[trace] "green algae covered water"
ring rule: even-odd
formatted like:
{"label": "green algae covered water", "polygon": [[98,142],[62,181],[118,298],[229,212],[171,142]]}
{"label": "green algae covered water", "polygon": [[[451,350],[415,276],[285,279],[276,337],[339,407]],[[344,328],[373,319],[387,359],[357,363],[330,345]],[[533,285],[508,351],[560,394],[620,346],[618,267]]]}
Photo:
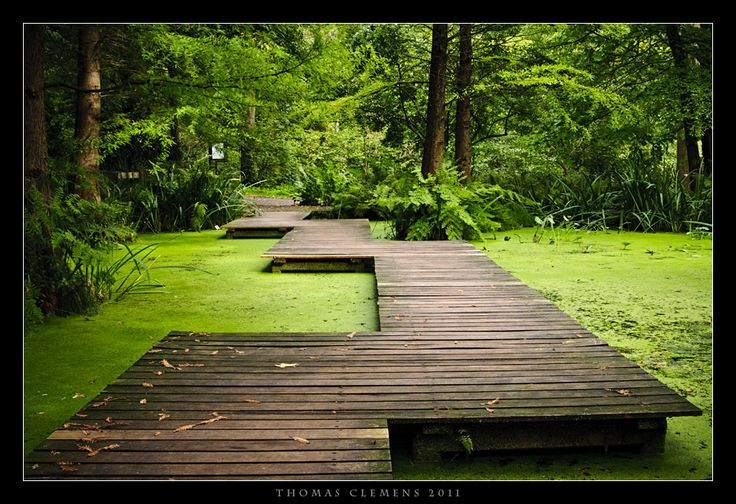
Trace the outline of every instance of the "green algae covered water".
{"label": "green algae covered water", "polygon": [[[540,292],[603,339],[703,410],[703,417],[670,418],[665,454],[603,453],[584,452],[486,455],[480,454],[436,464],[416,463],[400,450],[393,451],[395,479],[502,479],[525,480],[572,479],[656,480],[709,479],[712,475],[712,240],[671,233],[654,234],[574,231],[547,231],[536,241],[533,228],[506,232],[474,244],[505,269]],[[156,269],[151,272],[166,287],[150,293],[132,294],[120,301],[103,305],[97,315],[50,318],[45,324],[27,330],[24,337],[24,445],[27,453],[170,331],[315,332],[348,332],[378,329],[375,280],[371,273],[304,273],[270,274],[268,260],[259,257],[277,241],[273,239],[225,240],[223,230],[197,233],[141,235],[136,245],[156,243],[157,266],[194,266],[200,270]],[[380,224],[373,227],[375,237],[383,237],[386,231]]]}

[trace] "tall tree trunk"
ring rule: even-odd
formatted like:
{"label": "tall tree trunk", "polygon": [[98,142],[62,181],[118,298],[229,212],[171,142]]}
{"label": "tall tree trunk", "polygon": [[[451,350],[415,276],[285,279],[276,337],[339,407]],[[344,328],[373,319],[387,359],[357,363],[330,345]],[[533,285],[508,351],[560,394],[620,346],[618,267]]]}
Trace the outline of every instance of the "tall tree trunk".
{"label": "tall tree trunk", "polygon": [[[697,139],[694,134],[693,121],[687,109],[691,98],[691,94],[687,89],[683,89],[679,97],[682,110],[683,118],[684,139],[687,151],[688,165],[688,174],[691,174],[699,169],[700,161]],[[679,34],[679,25],[669,23],[666,27],[666,31],[675,66],[678,71],[680,80],[684,83],[688,70],[687,56]],[[691,177],[690,184],[692,188],[695,183],[695,178]]]}
{"label": "tall tree trunk", "polygon": [[76,161],[81,170],[80,177],[77,181],[77,193],[84,198],[96,202],[100,202],[99,179],[99,150],[101,101],[100,92],[100,36],[99,27],[92,25],[82,25],[79,32],[77,109],[75,131],[75,135],[79,148]]}
{"label": "tall tree trunk", "polygon": [[432,44],[426,126],[422,166],[421,170],[423,175],[436,173],[442,163],[445,145],[445,93],[447,54],[448,24],[434,24],[432,31]]}
{"label": "tall tree trunk", "polygon": [[703,164],[704,172],[707,176],[712,174],[712,128],[708,127],[705,131],[702,137],[701,142],[702,146]]}
{"label": "tall tree trunk", "polygon": [[48,162],[47,139],[45,117],[43,63],[43,38],[45,29],[44,25],[25,25],[24,49],[25,54],[24,71],[24,172],[26,189],[33,185],[39,191],[47,202],[50,195],[48,176]]}
{"label": "tall tree trunk", "polygon": [[469,95],[471,82],[472,68],[472,55],[471,24],[460,24],[460,51],[459,62],[457,70],[456,87],[458,98],[456,112],[455,157],[458,169],[463,176],[465,183],[470,181],[472,166],[472,155],[470,141],[471,104]]}

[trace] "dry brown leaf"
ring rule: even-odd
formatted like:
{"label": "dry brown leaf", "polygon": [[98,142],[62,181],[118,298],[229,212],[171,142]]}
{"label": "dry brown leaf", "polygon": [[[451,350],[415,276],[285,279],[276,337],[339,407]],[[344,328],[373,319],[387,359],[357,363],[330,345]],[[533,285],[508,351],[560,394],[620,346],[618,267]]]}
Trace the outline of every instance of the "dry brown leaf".
{"label": "dry brown leaf", "polygon": [[174,432],[179,432],[188,430],[192,429],[197,426],[202,425],[210,424],[220,420],[226,418],[226,417],[218,415],[215,411],[213,419],[206,420],[192,424],[181,426],[174,429]]}
{"label": "dry brown leaf", "polygon": [[332,410],[331,413],[331,414],[335,415],[337,414],[336,410]]}
{"label": "dry brown leaf", "polygon": [[105,438],[105,436],[83,436],[85,437],[79,438],[79,441],[90,443],[93,443]]}
{"label": "dry brown leaf", "polygon": [[261,401],[257,400],[249,399],[245,399],[244,402],[248,403],[257,404],[261,403]]}
{"label": "dry brown leaf", "polygon": [[212,352],[211,351],[210,355],[217,355],[219,352],[219,350],[216,350]]}
{"label": "dry brown leaf", "polygon": [[57,455],[61,454],[61,452],[56,450],[53,450],[49,453],[52,455]]}
{"label": "dry brown leaf", "polygon": [[632,392],[628,389],[617,389],[607,388],[606,390],[608,391],[615,392],[623,396],[631,396]]}
{"label": "dry brown leaf", "polygon": [[398,321],[399,320],[401,320],[401,317],[397,315],[398,316],[394,316],[393,318]]}
{"label": "dry brown leaf", "polygon": [[112,417],[106,417],[105,420],[105,422],[109,424],[113,424],[115,423]]}
{"label": "dry brown leaf", "polygon": [[245,354],[245,352],[237,349],[234,349],[234,352],[237,354]]}
{"label": "dry brown leaf", "polygon": [[57,463],[57,464],[60,469],[65,472],[73,472],[78,470],[78,468],[74,467],[73,468],[73,463],[70,461],[61,461]]}
{"label": "dry brown leaf", "polygon": [[145,388],[154,388],[154,385],[150,383],[146,382],[143,382],[142,385]]}
{"label": "dry brown leaf", "polygon": [[84,395],[86,394],[77,392],[72,397],[72,399],[82,398],[86,396]]}
{"label": "dry brown leaf", "polygon": [[171,364],[167,359],[163,359],[161,362],[164,367],[172,369],[180,370],[180,368]]}
{"label": "dry brown leaf", "polygon": [[140,404],[144,405],[147,404],[147,400],[148,399],[144,398],[140,400],[139,403]]}
{"label": "dry brown leaf", "polygon": [[185,354],[186,353],[190,351],[190,350],[188,347],[184,349]]}
{"label": "dry brown leaf", "polygon": [[91,407],[98,408],[96,407],[106,406],[108,403],[112,398],[112,396],[107,396],[101,401],[91,404]]}
{"label": "dry brown leaf", "polygon": [[80,418],[84,418],[88,416],[87,414],[80,413],[76,413],[75,416]]}
{"label": "dry brown leaf", "polygon": [[303,444],[310,444],[310,441],[304,438],[296,436],[292,436],[291,438],[296,441]]}
{"label": "dry brown leaf", "polygon": [[492,414],[495,410],[491,408],[487,407],[486,406],[485,410]]}
{"label": "dry brown leaf", "polygon": [[156,432],[152,435],[157,436],[158,436],[162,433],[159,431]]}
{"label": "dry brown leaf", "polygon": [[31,469],[34,470],[39,468],[39,464],[36,463],[31,466]]}
{"label": "dry brown leaf", "polygon": [[498,403],[501,399],[502,398],[498,397],[493,400],[482,404],[485,406],[491,406]]}
{"label": "dry brown leaf", "polygon": [[179,366],[183,368],[184,367],[205,367],[205,364],[201,363],[188,363],[184,362],[186,363],[180,363]]}
{"label": "dry brown leaf", "polygon": [[88,457],[96,456],[99,452],[107,450],[115,449],[120,447],[120,444],[114,443],[97,449],[93,449],[87,445],[77,445],[80,450],[89,452],[87,454]]}
{"label": "dry brown leaf", "polygon": [[275,367],[284,368],[294,367],[298,366],[298,363],[279,363],[281,364],[276,364]]}
{"label": "dry brown leaf", "polygon": [[571,344],[575,342],[574,340],[567,340],[562,342],[564,343],[562,344],[568,345],[566,344]]}
{"label": "dry brown leaf", "polygon": [[172,415],[163,412],[159,412],[158,415],[159,418],[157,419],[160,421],[165,420],[165,419],[170,417]]}
{"label": "dry brown leaf", "polygon": [[163,371],[162,371],[159,370],[154,372],[155,375],[159,376],[163,375]]}
{"label": "dry brown leaf", "polygon": [[347,338],[353,338],[355,336],[356,332],[354,332],[356,331],[352,332],[346,335]]}
{"label": "dry brown leaf", "polygon": [[147,352],[149,353],[159,353],[163,351],[162,349],[152,349]]}

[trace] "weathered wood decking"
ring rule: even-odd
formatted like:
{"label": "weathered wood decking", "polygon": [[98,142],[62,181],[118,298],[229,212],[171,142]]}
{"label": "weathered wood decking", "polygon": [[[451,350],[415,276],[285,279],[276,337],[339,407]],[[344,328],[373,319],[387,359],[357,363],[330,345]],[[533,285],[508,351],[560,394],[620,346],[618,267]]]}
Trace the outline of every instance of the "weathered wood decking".
{"label": "weathered wood decking", "polygon": [[[697,409],[465,242],[398,242],[371,240],[367,220],[300,221],[292,216],[269,216],[272,227],[294,229],[263,255],[273,259],[276,271],[323,269],[342,263],[347,268],[368,264],[374,269],[377,283],[381,331],[344,334],[222,333],[172,332],[27,458],[26,477],[119,478],[390,479],[389,424],[417,425],[414,442],[418,455],[436,455],[441,450],[458,450],[457,428],[472,436],[477,448],[643,445],[660,449],[668,416],[701,414]],[[263,222],[245,221],[231,227],[260,226]],[[89,449],[107,448],[90,457]]]}

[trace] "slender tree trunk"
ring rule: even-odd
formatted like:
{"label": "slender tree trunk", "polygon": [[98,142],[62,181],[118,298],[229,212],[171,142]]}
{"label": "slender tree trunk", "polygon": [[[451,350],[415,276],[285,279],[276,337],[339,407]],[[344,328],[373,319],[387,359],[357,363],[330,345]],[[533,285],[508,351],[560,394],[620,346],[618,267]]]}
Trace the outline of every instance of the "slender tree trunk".
{"label": "slender tree trunk", "polygon": [[701,142],[702,146],[703,162],[704,173],[707,175],[712,175],[712,128],[708,127],[705,131],[702,137]]}
{"label": "slender tree trunk", "polygon": [[448,25],[444,24],[433,24],[428,102],[427,107],[426,132],[424,146],[422,166],[421,170],[423,175],[436,173],[442,163],[445,145],[445,95],[446,73],[447,53]]}
{"label": "slender tree trunk", "polygon": [[470,90],[472,71],[472,55],[471,24],[460,24],[460,55],[456,78],[458,98],[456,112],[455,157],[458,169],[463,176],[465,183],[470,181],[472,166],[472,155],[470,139],[471,105],[469,94]]}
{"label": "slender tree trunk", "polygon": [[[700,165],[700,159],[697,140],[694,134],[693,121],[687,110],[687,106],[691,99],[691,94],[686,88],[680,94],[680,103],[682,110],[683,118],[684,140],[687,151],[688,165],[688,175],[698,170]],[[679,25],[669,23],[666,27],[666,31],[675,66],[678,70],[679,78],[684,82],[688,69],[687,57],[679,33]],[[689,184],[693,187],[696,179],[692,176]]]}
{"label": "slender tree trunk", "polygon": [[251,183],[255,181],[255,169],[252,152],[254,145],[253,139],[250,137],[250,133],[255,126],[256,118],[256,107],[250,106],[248,109],[246,119],[246,135],[248,135],[240,149],[241,158],[240,162],[241,176],[241,181],[246,184]]}
{"label": "slender tree trunk", "polygon": [[684,129],[680,129],[678,133],[677,140],[677,157],[676,155],[677,163],[678,175],[681,180],[685,180],[689,173],[688,159],[686,142],[685,141],[685,134]]}
{"label": "slender tree trunk", "polygon": [[24,172],[26,189],[33,185],[42,195],[45,201],[49,200],[50,194],[48,175],[48,163],[47,140],[45,117],[43,63],[43,39],[45,27],[41,25],[25,25],[24,48],[25,55],[24,70]]}
{"label": "slender tree trunk", "polygon": [[79,146],[77,158],[77,164],[81,170],[80,177],[77,181],[77,191],[79,195],[88,200],[100,202],[99,181],[99,150],[101,99],[100,94],[100,38],[99,27],[92,25],[82,25],[79,32],[77,110],[75,130],[75,136]]}

